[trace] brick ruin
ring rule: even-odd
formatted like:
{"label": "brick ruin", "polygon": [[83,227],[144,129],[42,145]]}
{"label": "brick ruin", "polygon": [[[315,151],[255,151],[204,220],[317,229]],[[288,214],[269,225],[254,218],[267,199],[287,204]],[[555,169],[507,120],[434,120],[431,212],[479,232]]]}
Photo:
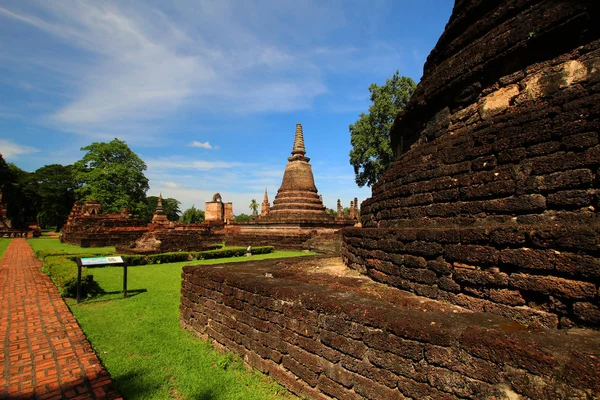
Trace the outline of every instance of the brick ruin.
{"label": "brick ruin", "polygon": [[148,227],[136,218],[132,218],[130,210],[124,207],[120,213],[116,214],[103,214],[102,206],[97,200],[89,200],[86,202],[80,201],[76,201],[61,231],[61,242],[71,243],[83,247],[94,247],[115,246],[132,243],[148,231]]}
{"label": "brick ruin", "polygon": [[286,166],[280,187],[271,207],[266,189],[261,209],[260,216],[249,222],[234,224],[229,224],[224,227],[226,235],[226,243],[245,246],[274,245],[279,248],[319,250],[325,252],[341,251],[341,238],[339,234],[340,229],[357,224],[357,218],[347,217],[341,217],[337,219],[328,214],[316,187],[310,159],[306,155],[302,125],[297,123],[291,155]]}
{"label": "brick ruin", "polygon": [[390,285],[472,309],[504,315],[524,323],[551,327],[600,326],[600,315],[598,285],[600,281],[598,200],[600,172],[600,69],[599,28],[597,8],[583,2],[524,1],[502,7],[486,2],[458,2],[453,16],[424,67],[424,75],[405,112],[396,121],[390,136],[398,159],[373,188],[373,195],[362,204],[362,229],[349,229],[344,235],[344,256],[349,266]]}
{"label": "brick ruin", "polygon": [[600,171],[600,6],[590,1],[517,0],[508,2],[481,0],[457,0],[446,29],[428,58],[422,79],[406,110],[396,120],[391,137],[397,160],[373,188],[373,194],[361,207],[362,228],[343,229],[343,259],[276,260],[212,267],[185,267],[182,275],[181,326],[244,358],[248,364],[268,374],[295,393],[313,399],[479,399],[483,398],[516,399],[600,398],[600,351],[598,183]]}
{"label": "brick ruin", "polygon": [[167,217],[166,213],[163,208],[162,203],[162,193],[160,193],[158,198],[157,201],[157,207],[153,215],[151,222],[151,224],[159,226],[164,226],[166,227],[170,225],[170,222]]}
{"label": "brick ruin", "polygon": [[315,185],[312,167],[309,163],[310,159],[306,155],[302,125],[297,123],[291,156],[288,160],[280,187],[268,213],[260,216],[259,222],[267,222],[280,223],[284,222],[301,223],[307,222],[316,223],[330,223],[334,220],[326,213],[326,209]]}

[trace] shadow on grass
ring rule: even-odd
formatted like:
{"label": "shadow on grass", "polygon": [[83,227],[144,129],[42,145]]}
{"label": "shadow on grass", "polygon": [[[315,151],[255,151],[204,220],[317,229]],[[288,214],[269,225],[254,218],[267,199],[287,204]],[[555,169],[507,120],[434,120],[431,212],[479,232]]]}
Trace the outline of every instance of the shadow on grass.
{"label": "shadow on grass", "polygon": [[131,298],[143,293],[147,293],[149,291],[146,289],[131,289],[127,291],[127,298],[123,297],[123,291],[111,291],[109,292],[103,291],[101,295],[96,296],[86,299],[82,300],[81,304],[88,303],[105,302],[119,300],[124,300],[128,298]]}
{"label": "shadow on grass", "polygon": [[[127,291],[127,297],[133,297],[139,294],[148,292],[147,291],[147,289],[133,289]],[[124,292],[120,291],[112,291],[110,292],[104,292],[104,295],[108,295],[121,294]]]}
{"label": "shadow on grass", "polygon": [[[136,372],[132,372],[117,376],[112,378],[116,388],[124,398],[148,398],[153,397],[164,388],[164,382],[155,381],[151,382],[145,379],[140,379],[140,374]],[[207,388],[199,390],[195,393],[183,397],[175,387],[171,387],[170,392],[170,398],[184,398],[192,400],[216,400],[222,397],[212,388]]]}
{"label": "shadow on grass", "polygon": [[212,389],[209,388],[204,390],[199,393],[192,396],[192,399],[197,400],[215,400],[219,398],[217,397]]}

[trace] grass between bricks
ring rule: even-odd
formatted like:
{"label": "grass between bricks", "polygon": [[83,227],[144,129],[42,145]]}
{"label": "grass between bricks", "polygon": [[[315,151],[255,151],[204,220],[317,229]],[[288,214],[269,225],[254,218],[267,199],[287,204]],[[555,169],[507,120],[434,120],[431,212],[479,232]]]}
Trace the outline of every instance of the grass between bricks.
{"label": "grass between bricks", "polygon": [[6,238],[0,238],[0,258],[2,257],[11,240],[12,239]]}
{"label": "grass between bricks", "polygon": [[[78,305],[72,300],[68,300],[68,304],[125,399],[223,399],[297,399],[271,379],[255,371],[249,373],[237,357],[217,352],[209,344],[179,327],[179,310],[181,279],[181,270],[184,265],[206,265],[246,261],[245,256],[235,258],[205,260],[133,267],[128,268],[128,288],[132,297],[123,300],[121,292],[123,268],[111,267],[89,269],[95,279],[107,293],[93,300]],[[281,251],[269,254],[252,256],[252,260],[307,255],[311,253]]]}

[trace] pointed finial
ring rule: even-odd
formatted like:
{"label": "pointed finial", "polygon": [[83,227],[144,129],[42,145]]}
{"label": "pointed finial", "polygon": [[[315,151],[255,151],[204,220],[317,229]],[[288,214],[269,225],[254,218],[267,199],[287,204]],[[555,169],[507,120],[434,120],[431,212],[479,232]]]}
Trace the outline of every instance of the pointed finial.
{"label": "pointed finial", "polygon": [[157,210],[162,209],[163,205],[162,207],[162,193],[160,193],[158,199],[157,206]]}
{"label": "pointed finial", "polygon": [[267,188],[265,188],[264,199],[264,201],[265,203],[269,201],[268,200]]}
{"label": "pointed finial", "polygon": [[296,126],[295,138],[292,153],[292,155],[299,154],[303,156],[306,154],[306,153],[303,136],[302,126],[299,122]]}

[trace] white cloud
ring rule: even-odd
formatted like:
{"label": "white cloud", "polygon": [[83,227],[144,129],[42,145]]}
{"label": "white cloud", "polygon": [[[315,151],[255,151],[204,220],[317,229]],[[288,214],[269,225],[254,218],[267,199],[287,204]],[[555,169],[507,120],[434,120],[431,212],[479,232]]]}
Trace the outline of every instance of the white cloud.
{"label": "white cloud", "polygon": [[[46,33],[62,50],[79,52],[79,57],[70,57],[67,66],[72,98],[48,117],[47,122],[60,129],[105,138],[117,131],[121,137],[131,141],[137,138],[145,141],[160,132],[155,123],[185,107],[216,113],[223,106],[240,114],[269,111],[289,111],[309,108],[314,98],[328,91],[319,72],[304,56],[274,42],[272,32],[258,29],[263,26],[257,20],[246,22],[249,16],[239,12],[240,6],[231,2],[202,3],[177,1],[170,7],[136,0],[124,1],[106,1],[82,0],[75,2],[50,2],[34,0],[30,3],[0,7],[0,19],[11,19]],[[266,18],[275,24],[276,14]],[[130,127],[123,135],[123,124]],[[278,12],[292,12],[285,8]]]}
{"label": "white cloud", "polygon": [[194,147],[208,149],[215,149],[218,147],[214,147],[207,141],[205,142],[193,141],[186,146],[190,147]]}
{"label": "white cloud", "polygon": [[175,189],[183,187],[183,185],[179,183],[168,181],[170,182],[165,182],[164,185],[167,188],[171,189]]}
{"label": "white cloud", "polygon": [[[400,63],[400,53],[385,43],[349,44],[330,41],[356,23],[347,12],[348,5],[340,0],[325,2],[305,0],[300,7],[295,1],[261,0],[256,2],[172,0],[166,3],[153,0],[94,0],[62,1],[30,0],[26,2],[11,2],[0,6],[0,23],[6,19],[31,28],[51,51],[29,52],[16,51],[26,39],[12,39],[9,34],[3,47],[13,49],[10,63],[13,69],[25,64],[36,70],[44,69],[50,78],[42,82],[61,82],[60,88],[66,95],[44,121],[52,127],[103,140],[117,136],[131,143],[155,144],[170,116],[188,111],[221,116],[224,108],[228,113],[241,115],[270,112],[287,112],[311,109],[317,96],[334,95],[334,102],[344,108],[351,107],[340,93],[333,93],[328,83],[329,76],[349,76],[365,70],[382,70],[389,75]],[[372,17],[364,17],[366,24],[375,24],[383,10],[379,7]],[[365,84],[354,82],[363,90]]]}
{"label": "white cloud", "polygon": [[186,160],[179,157],[172,158],[154,159],[146,162],[148,169],[165,170],[171,169],[184,170],[203,170],[224,169],[228,169],[245,165],[245,163],[224,161],[213,161],[191,160]]}
{"label": "white cloud", "polygon": [[0,154],[2,154],[3,158],[8,159],[24,155],[41,151],[35,148],[23,145],[18,144],[8,140],[4,140],[0,139]]}

